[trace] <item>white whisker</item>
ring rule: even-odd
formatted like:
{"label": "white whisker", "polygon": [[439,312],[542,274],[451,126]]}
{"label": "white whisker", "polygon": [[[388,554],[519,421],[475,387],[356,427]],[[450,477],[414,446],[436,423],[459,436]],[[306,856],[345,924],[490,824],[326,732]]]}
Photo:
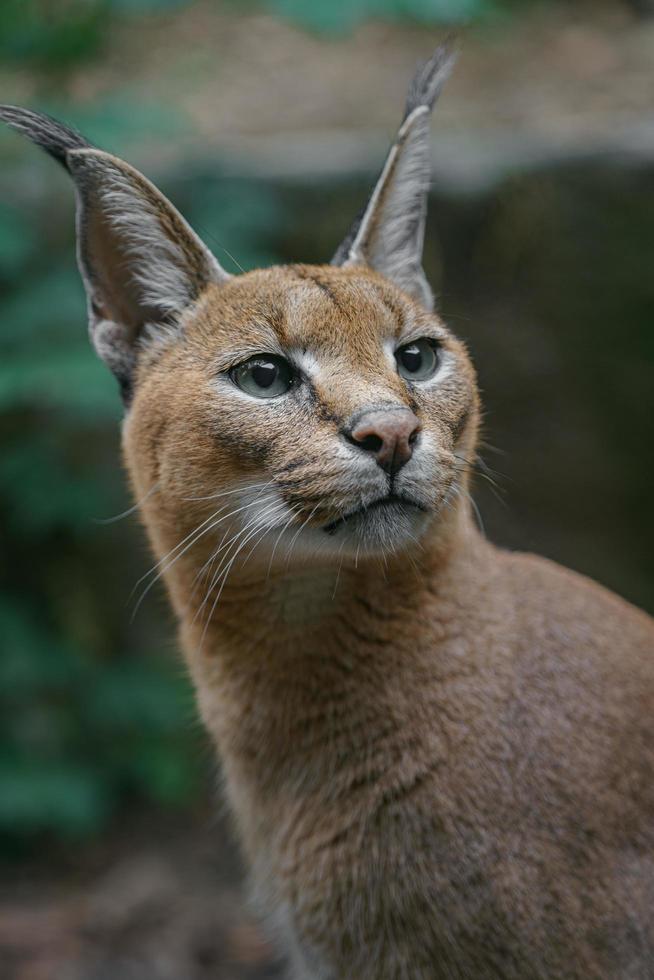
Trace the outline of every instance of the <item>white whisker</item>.
{"label": "white whisker", "polygon": [[148,500],[151,495],[159,489],[160,483],[158,480],[150,489],[143,498],[142,498],[129,508],[121,513],[117,515],[107,518],[94,518],[92,522],[102,525],[108,525],[119,521],[129,516],[134,513]]}
{"label": "white whisker", "polygon": [[336,577],[334,587],[332,594],[332,601],[334,601],[336,594],[339,582],[344,559],[343,551],[344,549],[345,541],[343,541],[340,548],[339,553],[340,560],[339,563]]}
{"label": "white whisker", "polygon": [[203,501],[217,499],[226,496],[241,492],[245,493],[253,489],[264,488],[273,483],[273,479],[265,482],[258,482],[239,486],[228,490],[205,496],[196,496],[181,498],[186,501]]}
{"label": "white whisker", "polygon": [[[155,571],[158,572],[146,586],[136,604],[132,616],[133,620],[147,594],[158,580],[201,538],[227,519],[236,515],[251,505],[251,501],[216,519],[217,515],[225,509],[225,505],[199,525],[196,529],[188,535],[147,573],[139,579],[132,591],[132,595],[139,584]],[[166,561],[175,554],[174,558],[162,568],[162,563]]]}
{"label": "white whisker", "polygon": [[252,536],[263,529],[264,534],[268,527],[269,514],[274,513],[275,507],[284,506],[282,502],[278,501],[269,506],[265,512],[260,514],[237,535],[231,541],[229,545],[233,545],[238,537],[250,528],[249,532],[237,546],[236,550],[226,565],[229,551],[225,556],[217,573],[199,610],[195,614],[194,621],[198,614],[205,605],[211,592],[220,581],[221,583],[206,620],[200,642],[201,651],[209,624],[212,620],[230,571],[239,555]]}
{"label": "white whisker", "polygon": [[[204,599],[194,616],[194,622],[204,608],[213,590],[216,586],[225,568],[226,562],[230,561],[230,553],[240,538],[256,525],[257,529],[261,526],[261,521],[266,524],[270,515],[277,507],[284,506],[280,500],[273,500],[263,511],[253,517],[224,544],[224,535],[221,544],[210,560],[215,561],[220,551],[226,551],[218,568],[213,575]],[[241,547],[237,547],[234,559]]]}
{"label": "white whisker", "polygon": [[286,565],[288,566],[293,548],[301,532],[307,525],[321,505],[320,501],[313,508],[304,522],[300,525],[290,543],[286,557]]}
{"label": "white whisker", "polygon": [[287,522],[283,525],[275,542],[273,547],[268,565],[267,574],[266,578],[269,579],[275,555],[280,541],[283,535],[298,515],[297,509],[291,508],[293,512]]}

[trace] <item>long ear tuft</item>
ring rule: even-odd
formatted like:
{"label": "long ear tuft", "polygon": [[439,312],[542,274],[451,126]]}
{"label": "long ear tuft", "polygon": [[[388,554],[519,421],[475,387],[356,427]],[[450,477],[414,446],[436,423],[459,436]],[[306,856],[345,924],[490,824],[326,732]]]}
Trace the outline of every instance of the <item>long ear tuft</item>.
{"label": "long ear tuft", "polygon": [[451,73],[457,57],[453,39],[448,39],[436,49],[429,59],[419,66],[410,83],[406,101],[404,117],[403,121],[407,119],[413,111],[422,107],[432,111],[434,105]]}
{"label": "long ear tuft", "polygon": [[66,167],[75,184],[77,205],[78,262],[87,293],[90,335],[97,352],[115,373],[125,394],[129,395],[139,344],[173,328],[179,328],[183,313],[210,283],[222,283],[229,276],[175,208],[142,174],[118,158],[95,148],[75,131],[42,114],[6,105],[0,108],[0,118],[35,142]]}
{"label": "long ear tuft", "polygon": [[38,113],[18,106],[2,105],[0,109],[0,119],[7,123],[11,128],[24,135],[68,169],[67,160],[68,152],[79,149],[91,148],[91,144],[74,129],[63,124],[44,113]]}
{"label": "long ear tuft", "polygon": [[420,66],[410,84],[403,120],[373,192],[332,259],[334,265],[366,265],[380,272],[430,309],[433,305],[433,297],[422,268],[422,253],[430,176],[430,140],[429,121],[432,108],[452,70],[456,57],[452,44],[447,42],[438,48],[427,62]]}

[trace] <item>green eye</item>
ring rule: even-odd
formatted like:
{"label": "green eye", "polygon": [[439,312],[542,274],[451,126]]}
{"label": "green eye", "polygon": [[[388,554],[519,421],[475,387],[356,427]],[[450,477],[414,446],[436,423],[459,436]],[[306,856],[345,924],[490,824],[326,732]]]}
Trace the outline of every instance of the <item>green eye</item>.
{"label": "green eye", "polygon": [[439,354],[435,341],[427,338],[421,338],[397,349],[395,354],[398,372],[405,379],[411,381],[424,381],[430,379],[435,373],[439,365]]}
{"label": "green eye", "polygon": [[236,366],[229,372],[231,381],[248,394],[260,398],[273,398],[278,397],[288,392],[294,382],[295,378],[292,368],[286,360],[280,357],[272,355],[258,355]]}

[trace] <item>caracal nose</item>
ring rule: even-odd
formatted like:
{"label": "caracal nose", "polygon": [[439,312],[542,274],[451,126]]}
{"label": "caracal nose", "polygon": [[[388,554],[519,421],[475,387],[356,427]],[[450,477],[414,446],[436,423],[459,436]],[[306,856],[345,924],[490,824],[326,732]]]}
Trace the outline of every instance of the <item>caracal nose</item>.
{"label": "caracal nose", "polygon": [[386,472],[393,476],[411,459],[414,444],[421,429],[421,424],[413,412],[408,408],[375,409],[361,416],[347,434],[348,440],[362,450],[373,456],[380,467]]}

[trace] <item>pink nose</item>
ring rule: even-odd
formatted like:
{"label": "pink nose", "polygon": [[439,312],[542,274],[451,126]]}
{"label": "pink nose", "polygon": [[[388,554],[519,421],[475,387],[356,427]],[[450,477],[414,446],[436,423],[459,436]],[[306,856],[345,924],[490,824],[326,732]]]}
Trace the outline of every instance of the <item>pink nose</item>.
{"label": "pink nose", "polygon": [[354,426],[347,434],[348,440],[362,450],[371,454],[382,469],[392,475],[399,471],[411,458],[414,444],[421,429],[421,425],[417,417],[407,408],[397,408],[371,410],[360,417]]}

